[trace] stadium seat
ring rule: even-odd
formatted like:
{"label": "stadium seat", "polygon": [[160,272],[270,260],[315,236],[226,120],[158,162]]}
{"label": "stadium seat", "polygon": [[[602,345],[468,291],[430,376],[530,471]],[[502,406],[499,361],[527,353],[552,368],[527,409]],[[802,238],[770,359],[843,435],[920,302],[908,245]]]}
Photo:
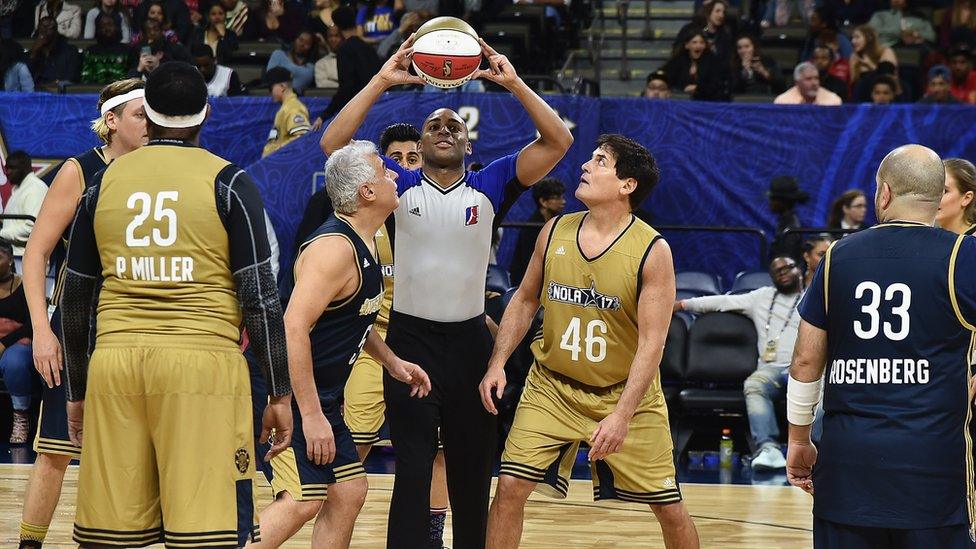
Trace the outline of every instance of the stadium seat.
{"label": "stadium seat", "polygon": [[773,285],[773,281],[768,273],[763,271],[748,272],[744,271],[737,274],[733,282],[730,294],[739,294],[746,293],[759,288]]}
{"label": "stadium seat", "polygon": [[677,402],[677,398],[681,390],[681,385],[684,379],[684,374],[687,350],[688,322],[685,317],[675,315],[671,319],[660,367],[662,386],[669,410],[673,410]]}
{"label": "stadium seat", "polygon": [[719,277],[713,274],[695,271],[676,272],[676,286],[679,291],[697,292],[697,295],[717,295],[722,293],[721,288],[721,283]]}
{"label": "stadium seat", "polygon": [[486,291],[501,294],[506,293],[512,286],[510,276],[507,270],[497,264],[489,264],[486,279]]}
{"label": "stadium seat", "polygon": [[724,413],[742,414],[746,409],[741,383],[756,369],[758,356],[756,331],[752,322],[744,316],[732,313],[715,312],[699,316],[689,331],[685,377],[690,381],[696,381],[702,384],[701,388],[688,388],[681,391],[679,399],[682,410],[707,414]]}

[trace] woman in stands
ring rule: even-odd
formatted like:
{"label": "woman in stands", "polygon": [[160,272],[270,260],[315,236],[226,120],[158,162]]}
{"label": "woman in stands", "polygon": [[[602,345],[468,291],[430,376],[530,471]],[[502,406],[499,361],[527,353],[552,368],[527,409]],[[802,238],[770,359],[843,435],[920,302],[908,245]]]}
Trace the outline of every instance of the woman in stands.
{"label": "woman in stands", "polygon": [[[33,542],[38,548],[45,536],[59,498],[65,470],[71,459],[80,456],[80,449],[72,444],[68,437],[64,381],[61,377],[62,354],[58,338],[60,313],[56,308],[61,288],[62,276],[59,268],[50,307],[46,295],[46,271],[52,254],[62,241],[67,244],[68,230],[83,192],[98,172],[114,159],[145,144],[147,140],[145,114],[143,108],[143,79],[128,79],[111,83],[102,90],[97,104],[101,115],[92,122],[92,129],[104,144],[66,161],[56,176],[46,196],[27,244],[24,259],[24,289],[33,329],[33,345],[34,365],[44,380],[40,423],[34,445],[38,454],[26,489],[20,533],[21,542]],[[54,310],[49,320],[49,309]]]}
{"label": "woman in stands", "polygon": [[843,193],[833,202],[828,219],[828,227],[835,229],[846,229],[859,230],[864,228],[864,222],[867,210],[867,200],[865,194],[861,191],[854,188]]}
{"label": "woman in stands", "polygon": [[47,0],[36,4],[35,13],[35,35],[41,20],[45,17],[50,17],[54,19],[57,25],[58,33],[69,39],[76,39],[80,37],[82,32],[81,9],[79,6],[68,3],[62,0]]}
{"label": "woman in stands", "polygon": [[827,235],[817,235],[805,240],[802,247],[803,255],[803,259],[806,267],[803,279],[804,289],[809,286],[818,267],[832,241],[831,237]]}
{"label": "woman in stands", "polygon": [[249,18],[246,33],[246,38],[285,44],[291,43],[303,29],[304,17],[303,10],[297,2],[285,0],[261,0],[259,6]]}
{"label": "woman in stands", "polygon": [[189,40],[189,48],[202,43],[209,47],[218,63],[225,63],[229,55],[238,49],[239,43],[237,34],[231,29],[226,27],[226,12],[223,6],[218,2],[211,6],[207,14],[207,24],[194,29]]}
{"label": "woman in stands", "polygon": [[890,47],[884,46],[879,42],[876,31],[870,25],[862,25],[855,28],[852,35],[852,43],[855,50],[850,59],[851,73],[851,84],[855,83],[861,77],[876,70],[881,62],[888,61],[897,67],[898,62],[894,52]]}
{"label": "woman in stands", "polygon": [[762,55],[755,37],[748,34],[743,34],[736,39],[736,50],[733,56],[731,65],[732,89],[732,94],[778,95],[787,89],[782,74],[774,58]]}
{"label": "woman in stands", "polygon": [[291,47],[288,51],[278,50],[272,53],[266,67],[266,71],[278,66],[286,68],[292,75],[292,87],[298,93],[308,87],[312,86],[314,82],[314,65],[318,58],[318,41],[311,32],[304,31],[294,40]]}
{"label": "woman in stands", "polygon": [[939,28],[939,46],[946,50],[959,43],[964,43],[976,49],[976,0],[954,0],[951,9],[945,11]]}
{"label": "woman in stands", "polygon": [[686,42],[694,32],[701,31],[710,50],[723,61],[728,62],[732,57],[732,39],[735,35],[730,23],[726,22],[725,13],[729,8],[729,4],[724,0],[712,0],[702,4],[701,8],[690,23],[682,27],[674,41],[675,48]]}
{"label": "woman in stands", "polygon": [[0,241],[0,374],[10,392],[13,408],[13,424],[9,440],[10,444],[25,444],[30,433],[29,414],[32,393],[35,389],[35,379],[31,351],[31,325],[21,277],[15,273],[13,249],[10,244]]}
{"label": "woman in stands", "polygon": [[728,64],[721,62],[708,48],[705,36],[702,30],[698,29],[689,32],[683,42],[677,46],[671,58],[662,68],[673,91],[688,93],[693,99],[704,100],[721,101],[729,99]]}
{"label": "woman in stands", "polygon": [[[159,23],[164,38],[168,41],[175,44],[179,44],[179,38],[176,32],[171,28],[172,26],[166,16],[162,2],[159,0],[152,0],[147,11],[146,20],[150,20]],[[132,38],[132,44],[137,44],[143,39],[143,32],[138,32]]]}
{"label": "woman in stands", "polygon": [[97,21],[100,17],[110,17],[116,22],[116,27],[121,33],[120,43],[129,44],[131,40],[131,23],[128,13],[122,6],[118,0],[100,0],[99,5],[91,8],[86,15],[86,20],[84,30],[84,39],[89,40],[96,38],[97,25]]}
{"label": "woman in stands", "polygon": [[969,161],[958,158],[945,159],[946,174],[945,191],[940,204],[936,219],[936,224],[941,227],[952,232],[972,234],[976,233],[976,177],[976,167]]}

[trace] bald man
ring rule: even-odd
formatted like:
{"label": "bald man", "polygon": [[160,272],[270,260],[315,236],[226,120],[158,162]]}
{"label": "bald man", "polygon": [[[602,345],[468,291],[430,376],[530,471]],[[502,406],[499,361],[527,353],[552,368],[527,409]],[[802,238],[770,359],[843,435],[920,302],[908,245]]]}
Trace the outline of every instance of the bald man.
{"label": "bald man", "polygon": [[[790,427],[787,473],[790,483],[814,495],[814,548],[971,548],[976,546],[970,531],[973,514],[973,462],[968,427],[971,411],[968,389],[968,353],[976,325],[976,286],[971,275],[976,269],[976,240],[933,227],[944,185],[945,171],[938,155],[925,147],[908,144],[889,153],[878,168],[875,203],[880,225],[833,243],[798,308],[802,319],[788,382],[787,411]],[[825,415],[819,449],[810,442],[810,426],[822,386]]]}

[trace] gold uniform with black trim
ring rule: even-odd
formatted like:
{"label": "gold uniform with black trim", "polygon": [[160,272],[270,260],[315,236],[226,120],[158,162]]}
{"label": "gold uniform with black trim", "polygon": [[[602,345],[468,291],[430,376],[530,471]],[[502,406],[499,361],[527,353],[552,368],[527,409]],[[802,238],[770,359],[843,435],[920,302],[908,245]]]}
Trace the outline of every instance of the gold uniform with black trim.
{"label": "gold uniform with black trim", "polygon": [[[246,173],[209,152],[182,142],[159,140],[115,160],[98,178],[86,194],[74,225],[68,259],[69,280],[103,279],[98,299],[96,345],[87,368],[87,380],[78,377],[81,306],[86,304],[67,297],[73,290],[67,285],[62,303],[69,400],[85,401],[84,443],[74,535],[77,543],[133,547],[163,542],[169,547],[236,547],[259,539],[252,484],[255,470],[249,372],[239,347],[242,319],[241,303],[250,304],[248,280],[259,286],[272,278],[239,278],[250,269],[270,267],[262,207],[255,186]],[[287,376],[276,381],[273,373],[269,382],[275,395],[287,390]],[[280,307],[273,292],[266,316],[280,315]],[[278,356],[265,353],[276,365],[285,361],[283,345]],[[262,333],[283,331],[279,324],[269,321]]]}
{"label": "gold uniform with black trim", "polygon": [[[380,442],[380,431],[385,419],[385,405],[383,389],[383,366],[366,352],[364,351],[356,361],[345,387],[344,396],[343,417],[356,445],[372,445]],[[384,292],[383,303],[373,329],[385,340],[393,296],[394,274],[392,243],[388,228],[385,224],[375,235],[375,241],[377,256],[383,276]]]}
{"label": "gold uniform with black trim", "polygon": [[281,105],[275,117],[274,125],[269,134],[267,142],[263,149],[262,157],[269,155],[311,130],[308,111],[305,106],[293,91],[287,90]]}
{"label": "gold uniform with black trim", "polygon": [[[551,497],[566,498],[569,477],[581,442],[588,440],[600,421],[615,410],[628,377],[638,343],[638,294],[642,268],[652,245],[661,235],[636,217],[606,251],[592,259],[585,257],[578,246],[578,233],[587,212],[562,215],[554,223],[545,252],[543,281],[540,300],[545,312],[542,328],[531,345],[536,360],[530,371],[503,454],[500,473],[538,483],[536,490]],[[657,375],[634,414],[621,451],[591,464],[595,499],[615,499],[648,504],[663,504],[681,501],[672,458],[672,444],[664,395]]]}

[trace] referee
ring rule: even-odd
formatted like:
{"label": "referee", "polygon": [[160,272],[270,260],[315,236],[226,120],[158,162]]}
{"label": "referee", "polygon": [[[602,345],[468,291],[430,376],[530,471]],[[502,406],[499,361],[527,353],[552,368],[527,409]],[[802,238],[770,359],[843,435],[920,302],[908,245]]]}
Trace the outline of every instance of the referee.
{"label": "referee", "polygon": [[[396,455],[396,474],[388,528],[387,548],[414,549],[428,546],[429,488],[439,426],[444,445],[455,549],[480,549],[484,548],[492,462],[496,448],[496,424],[480,402],[478,388],[493,346],[484,316],[484,290],[492,231],[521,192],[544,177],[559,162],[573,142],[572,135],[555,112],[519,78],[509,60],[482,42],[482,49],[491,67],[475,74],[503,86],[522,103],[541,135],[518,153],[498,159],[476,173],[465,171],[465,156],[471,152],[467,126],[456,112],[439,108],[426,119],[421,130],[422,169],[409,171],[387,158],[386,165],[398,173],[397,184],[401,202],[396,212],[397,239],[394,254],[397,284],[386,342],[399,357],[418,364],[430,375],[433,389],[426,399],[411,399],[407,390],[386,374],[385,391],[392,440]],[[377,99],[391,86],[421,82],[405,70],[413,38],[407,40],[366,87],[341,110],[322,136],[321,146],[327,155],[348,143]]]}

